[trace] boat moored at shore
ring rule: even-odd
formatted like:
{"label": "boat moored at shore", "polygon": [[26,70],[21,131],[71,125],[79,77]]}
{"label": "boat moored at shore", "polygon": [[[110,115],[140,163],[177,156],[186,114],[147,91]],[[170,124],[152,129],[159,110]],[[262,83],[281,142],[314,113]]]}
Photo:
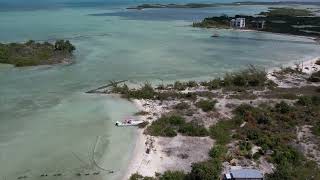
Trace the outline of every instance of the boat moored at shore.
{"label": "boat moored at shore", "polygon": [[117,121],[115,124],[115,126],[121,127],[128,126],[137,126],[142,123],[144,122],[140,120],[136,120],[132,118],[128,118],[130,119],[127,119],[123,121]]}

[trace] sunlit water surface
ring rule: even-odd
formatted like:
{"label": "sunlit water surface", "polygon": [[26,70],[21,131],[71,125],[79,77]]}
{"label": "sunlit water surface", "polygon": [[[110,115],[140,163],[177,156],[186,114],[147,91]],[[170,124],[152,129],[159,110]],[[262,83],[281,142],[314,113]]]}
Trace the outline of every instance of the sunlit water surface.
{"label": "sunlit water surface", "polygon": [[[110,80],[129,80],[131,84],[149,81],[155,83],[190,79],[201,80],[206,79],[253,64],[267,68],[311,58],[319,55],[319,46],[305,38],[254,32],[243,32],[228,30],[199,29],[190,27],[191,21],[218,14],[256,13],[257,9],[265,9],[266,7],[211,8],[200,10],[148,10],[144,11],[126,10],[122,7],[94,8],[63,8],[28,11],[0,11],[0,42],[18,42],[30,39],[42,40],[69,39],[76,45],[75,64],[68,65],[16,68],[0,64],[0,175],[8,180],[23,176],[35,179],[41,179],[40,175],[44,173],[49,175],[46,179],[80,179],[75,173],[85,173],[102,172],[99,176],[81,176],[82,179],[119,179],[126,169],[134,143],[134,128],[115,128],[114,122],[134,113],[136,109],[132,103],[115,97],[84,94],[87,90],[105,84]],[[92,158],[104,169],[115,170],[112,175],[92,165]],[[209,38],[213,33],[219,33],[219,38]],[[62,173],[62,177],[53,177],[54,173]]]}

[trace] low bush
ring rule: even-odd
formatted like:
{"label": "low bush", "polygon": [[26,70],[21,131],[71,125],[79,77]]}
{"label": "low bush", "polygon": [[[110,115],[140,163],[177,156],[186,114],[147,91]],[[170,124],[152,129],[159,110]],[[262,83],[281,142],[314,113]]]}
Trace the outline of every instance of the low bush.
{"label": "low bush", "polygon": [[312,128],[313,135],[314,133],[316,136],[320,136],[320,120],[317,121],[319,122],[316,122]]}
{"label": "low bush", "polygon": [[225,153],[226,155],[227,149],[225,146],[221,145],[217,144],[219,145],[215,145],[214,148],[213,146],[209,152],[209,156],[214,159],[219,159],[223,160],[224,158]]}
{"label": "low bush", "polygon": [[190,88],[199,86],[197,85],[199,84],[195,81],[190,81],[184,82],[176,81],[173,85],[173,87],[175,90],[182,91],[189,87]]}
{"label": "low bush", "polygon": [[217,144],[224,145],[230,142],[231,138],[231,130],[235,128],[237,126],[237,122],[233,120],[221,120],[216,124],[211,126],[209,130],[210,134],[211,137],[216,140]]}
{"label": "low bush", "polygon": [[208,136],[208,131],[204,126],[200,125],[195,122],[191,122],[187,123],[185,121],[181,116],[177,115],[172,115],[168,116],[164,116],[155,121],[149,126],[147,128],[145,132],[153,136],[159,136],[172,137],[177,135],[177,132],[187,136],[200,136],[198,137]]}
{"label": "low bush", "polygon": [[162,92],[158,92],[155,97],[154,99],[162,101],[167,100],[174,99],[178,97],[179,97],[179,93],[178,93],[174,91],[166,91]]}
{"label": "low bush", "polygon": [[156,94],[156,93],[151,85],[152,84],[146,83],[139,89],[135,90],[133,90],[128,92],[128,98],[143,99],[153,99]]}
{"label": "low bush", "polygon": [[240,141],[239,144],[239,149],[245,151],[250,151],[252,148],[252,144],[250,142],[246,141]]}
{"label": "low bush", "polygon": [[130,91],[129,88],[125,83],[121,86],[116,83],[112,82],[110,83],[112,83],[112,87],[111,92],[114,93],[118,93],[122,95],[127,95],[129,92]]}
{"label": "low bush", "polygon": [[234,111],[235,115],[237,115],[241,117],[245,117],[243,116],[246,115],[247,112],[252,112],[254,111],[254,107],[248,104],[243,104],[239,105],[238,107],[236,107]]}
{"label": "low bush", "polygon": [[275,108],[277,112],[284,114],[290,112],[292,109],[292,107],[285,102],[283,101],[281,101],[281,102],[275,105]]}
{"label": "low bush", "polygon": [[248,158],[251,158],[252,156],[251,152],[252,146],[251,142],[247,141],[243,141],[243,140],[239,142],[239,147],[240,153],[243,157],[244,156]]}
{"label": "low bush", "polygon": [[133,174],[132,174],[129,179],[130,180],[157,180],[155,178],[151,177],[145,177],[137,173]]}
{"label": "low bush", "polygon": [[186,174],[184,172],[178,171],[166,171],[161,175],[160,175],[158,179],[161,180],[185,180],[186,178]]}
{"label": "low bush", "polygon": [[273,158],[273,161],[276,165],[276,171],[272,174],[267,175],[267,179],[275,180],[286,179],[319,179],[320,177],[320,170],[318,166],[315,162],[307,160],[301,153],[289,146],[282,146],[284,147],[278,149],[274,154],[272,160]]}
{"label": "low bush", "polygon": [[189,92],[187,93],[179,93],[179,94],[178,98],[181,99],[196,100],[197,98],[197,94],[193,92]]}
{"label": "low bush", "polygon": [[267,74],[264,70],[257,68],[254,66],[250,66],[246,69],[238,72],[230,73],[226,73],[222,79],[221,78],[217,78],[209,81],[205,81],[200,83],[202,86],[206,86],[209,90],[212,90],[222,88],[226,88],[241,87],[245,89],[247,88],[258,87],[263,87],[267,86],[270,87],[274,87],[275,85],[272,81],[267,80]]}
{"label": "low bush", "polygon": [[294,100],[298,98],[296,94],[292,93],[285,93],[283,94],[279,94],[278,98],[281,99],[285,99]]}
{"label": "low bush", "polygon": [[181,91],[186,89],[187,87],[188,86],[184,83],[179,81],[176,81],[174,84],[173,88],[176,90],[177,90]]}
{"label": "low bush", "polygon": [[303,96],[299,97],[299,98],[297,102],[298,105],[307,106],[319,106],[320,104],[320,96]]}
{"label": "low bush", "polygon": [[144,111],[140,111],[134,114],[134,115],[138,116],[142,116],[147,115],[150,113],[145,111]]}
{"label": "low bush", "polygon": [[177,130],[179,126],[184,124],[185,123],[184,119],[180,116],[176,115],[172,115],[170,116],[164,116],[153,122],[152,123],[151,125],[147,127],[146,132],[148,134],[155,136],[173,137],[177,135],[176,128]]}
{"label": "low bush", "polygon": [[205,162],[193,163],[192,165],[192,169],[188,176],[188,179],[191,180],[207,180],[216,179],[220,179],[220,175],[222,168],[221,161],[216,159],[211,159],[213,160],[203,161]]}
{"label": "low bush", "polygon": [[308,81],[313,82],[320,82],[320,71],[318,71],[316,72],[311,74],[311,75],[308,79]]}
{"label": "low bush", "polygon": [[278,71],[276,71],[273,73],[279,77],[284,77],[284,75],[291,74],[302,74],[303,72],[301,67],[300,66],[296,66],[296,68],[291,67],[287,67],[283,68],[283,67]]}
{"label": "low bush", "polygon": [[196,106],[200,108],[205,112],[213,111],[215,108],[215,104],[218,102],[215,100],[200,100],[200,101],[196,103]]}
{"label": "low bush", "polygon": [[208,131],[205,127],[194,122],[189,122],[191,123],[186,123],[179,127],[178,132],[184,135],[189,136],[197,136],[199,137],[208,136]]}
{"label": "low bush", "polygon": [[271,123],[272,121],[272,120],[270,116],[264,112],[259,112],[256,117],[256,122],[259,124],[266,124],[266,125]]}
{"label": "low bush", "polygon": [[210,90],[218,89],[222,86],[222,82],[223,82],[219,77],[218,79],[214,79],[207,82],[202,82],[202,85],[205,86]]}
{"label": "low bush", "polygon": [[186,86],[192,88],[193,87],[197,87],[198,85],[199,84],[195,81],[188,81],[187,83],[186,81]]}
{"label": "low bush", "polygon": [[114,84],[111,90],[111,92],[115,93],[119,93],[120,94],[124,97],[130,99],[132,98],[137,99],[154,99],[157,94],[153,88],[150,83],[146,83],[138,89],[129,89],[127,85],[125,84],[124,84],[121,86]]}
{"label": "low bush", "polygon": [[267,80],[267,73],[263,70],[257,68],[253,66],[249,66],[248,68],[242,71],[233,73],[231,74],[226,74],[224,78],[224,84],[227,86],[233,85],[236,86],[255,87],[260,86],[264,86]]}
{"label": "low bush", "polygon": [[54,47],[56,51],[65,51],[70,53],[75,50],[75,46],[72,45],[69,40],[57,40],[55,43]]}
{"label": "low bush", "polygon": [[182,103],[179,103],[173,107],[176,109],[181,110],[189,109],[190,107],[190,105],[189,104],[185,102],[180,102]]}

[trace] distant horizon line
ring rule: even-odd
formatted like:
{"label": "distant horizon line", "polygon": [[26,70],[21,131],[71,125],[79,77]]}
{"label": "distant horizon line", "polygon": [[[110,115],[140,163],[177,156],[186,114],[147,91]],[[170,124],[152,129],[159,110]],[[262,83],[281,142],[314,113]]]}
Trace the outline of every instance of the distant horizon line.
{"label": "distant horizon line", "polygon": [[88,1],[88,0],[77,2],[69,1],[65,1],[59,0],[56,2],[36,2],[32,1],[27,2],[13,1],[0,2],[0,11],[11,10],[23,10],[46,9],[51,9],[67,7],[95,7],[103,5],[127,5],[125,4],[131,5],[154,4],[170,4],[168,3],[177,4],[187,4],[191,3],[206,4],[212,4],[223,5],[230,4],[230,5],[238,3],[246,3],[272,5],[290,4],[313,5],[320,5],[320,1],[310,0],[306,1],[298,0],[266,0],[262,1],[246,0],[241,1],[237,0],[232,1],[228,2],[215,2],[206,0],[201,2],[194,0],[188,0],[179,2],[171,1],[165,0],[161,2],[157,2],[160,0],[150,0],[150,2],[142,1],[142,2],[130,0],[125,0],[121,1],[117,0],[107,0],[109,1],[104,0]]}

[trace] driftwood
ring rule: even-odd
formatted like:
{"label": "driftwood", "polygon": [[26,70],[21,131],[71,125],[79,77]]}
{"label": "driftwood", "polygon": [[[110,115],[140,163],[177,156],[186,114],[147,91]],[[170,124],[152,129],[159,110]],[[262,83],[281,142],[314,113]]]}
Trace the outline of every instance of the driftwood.
{"label": "driftwood", "polygon": [[99,90],[105,89],[112,86],[116,86],[118,84],[126,82],[128,80],[122,80],[120,81],[110,81],[110,83],[108,84],[97,88],[86,92],[87,93],[91,94],[96,93],[103,93],[105,92]]}

